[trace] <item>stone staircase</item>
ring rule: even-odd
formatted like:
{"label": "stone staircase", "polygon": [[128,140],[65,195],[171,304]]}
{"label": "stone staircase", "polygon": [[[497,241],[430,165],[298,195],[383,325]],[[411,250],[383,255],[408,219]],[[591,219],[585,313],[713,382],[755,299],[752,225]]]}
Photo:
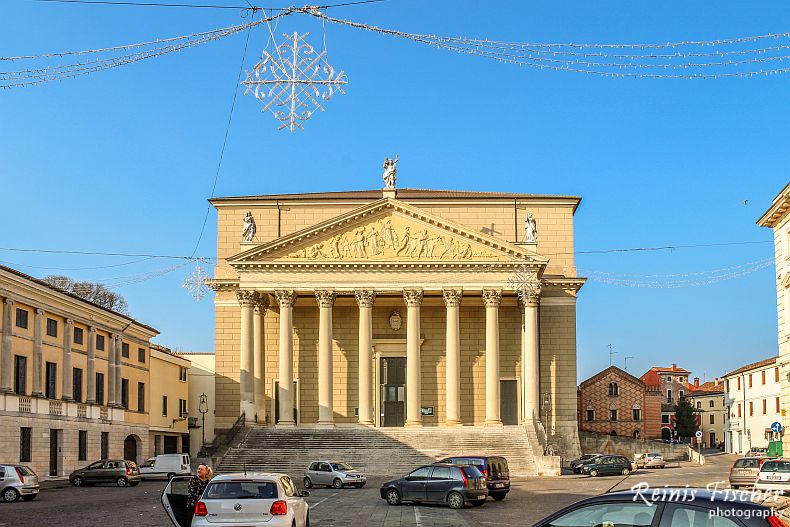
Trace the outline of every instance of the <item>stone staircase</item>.
{"label": "stone staircase", "polygon": [[332,429],[304,428],[280,429],[253,425],[238,444],[229,449],[219,465],[219,472],[255,471],[284,472],[301,481],[302,474],[312,460],[335,460],[347,462],[367,475],[396,476],[406,474],[418,466],[454,455],[501,455],[507,458],[512,476],[534,476],[537,470],[533,452],[541,455],[542,451],[534,449],[538,439],[528,426],[437,428],[439,427],[407,428],[339,427]]}

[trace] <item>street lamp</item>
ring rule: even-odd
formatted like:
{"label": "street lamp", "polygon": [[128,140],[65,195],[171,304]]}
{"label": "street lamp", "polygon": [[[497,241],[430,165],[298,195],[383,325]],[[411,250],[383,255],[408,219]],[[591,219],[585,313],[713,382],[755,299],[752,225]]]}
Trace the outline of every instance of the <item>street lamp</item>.
{"label": "street lamp", "polygon": [[542,401],[542,405],[544,410],[545,418],[545,424],[544,429],[546,440],[544,451],[544,455],[549,455],[550,451],[552,448],[549,443],[549,420],[551,404],[551,398],[549,392],[544,392]]}
{"label": "street lamp", "polygon": [[205,451],[205,415],[208,411],[207,394],[206,396],[205,392],[201,394],[199,404],[198,410],[202,415],[202,435],[201,452]]}

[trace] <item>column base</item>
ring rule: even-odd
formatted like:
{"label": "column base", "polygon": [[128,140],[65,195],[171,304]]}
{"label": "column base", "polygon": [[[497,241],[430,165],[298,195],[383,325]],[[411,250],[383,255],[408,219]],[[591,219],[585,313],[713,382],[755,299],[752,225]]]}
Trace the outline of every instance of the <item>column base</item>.
{"label": "column base", "polygon": [[0,393],[6,394],[7,393],[11,393],[14,391],[10,388],[5,387],[1,388],[0,389]]}
{"label": "column base", "polygon": [[487,420],[484,422],[484,426],[487,427],[502,427],[503,425],[502,421],[498,419],[496,420]]}
{"label": "column base", "polygon": [[453,420],[447,419],[443,424],[443,426],[448,427],[455,427],[462,426],[462,421],[458,420]]}
{"label": "column base", "polygon": [[330,429],[335,428],[335,424],[332,422],[319,422],[316,424],[316,428],[326,429]]}
{"label": "column base", "polygon": [[374,426],[374,423],[372,419],[370,420],[362,420],[358,421],[359,426],[360,425],[369,426]]}
{"label": "column base", "polygon": [[86,400],[85,404],[90,405],[96,405],[96,401],[94,400],[89,399],[87,400]]}
{"label": "column base", "polygon": [[419,420],[406,420],[404,424],[404,427],[421,427],[423,426],[421,421]]}
{"label": "column base", "polygon": [[73,401],[73,397],[69,396],[64,396],[60,399],[62,399],[62,401],[69,402]]}
{"label": "column base", "polygon": [[295,428],[296,426],[295,422],[291,421],[286,422],[281,421],[275,424],[276,429],[277,428]]}
{"label": "column base", "polygon": [[43,392],[39,392],[33,392],[31,393],[31,397],[43,398],[44,396]]}

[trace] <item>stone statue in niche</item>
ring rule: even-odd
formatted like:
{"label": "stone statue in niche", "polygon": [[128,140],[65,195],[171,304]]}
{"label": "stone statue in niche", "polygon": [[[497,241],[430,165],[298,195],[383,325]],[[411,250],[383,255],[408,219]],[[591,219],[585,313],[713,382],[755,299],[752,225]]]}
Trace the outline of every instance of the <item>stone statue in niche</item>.
{"label": "stone statue in niche", "polygon": [[255,221],[250,211],[248,211],[244,218],[242,234],[244,242],[252,242],[256,233],[256,226]]}
{"label": "stone statue in niche", "polygon": [[537,224],[535,219],[532,213],[528,213],[527,217],[525,218],[525,222],[524,226],[525,234],[524,242],[529,243],[533,243],[537,242]]}
{"label": "stone statue in niche", "polygon": [[396,153],[396,157],[394,160],[387,157],[386,156],[383,165],[384,171],[383,178],[385,185],[385,189],[395,189],[396,179],[396,165],[398,161],[398,156]]}

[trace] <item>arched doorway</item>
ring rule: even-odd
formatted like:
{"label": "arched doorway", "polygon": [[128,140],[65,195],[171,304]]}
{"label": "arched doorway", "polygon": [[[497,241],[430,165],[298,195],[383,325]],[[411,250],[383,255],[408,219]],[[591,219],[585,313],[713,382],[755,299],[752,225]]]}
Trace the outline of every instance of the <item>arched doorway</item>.
{"label": "arched doorway", "polygon": [[672,436],[670,429],[666,427],[663,427],[661,433],[662,440],[667,440],[667,441],[671,440]]}
{"label": "arched doorway", "polygon": [[126,437],[124,441],[124,459],[127,460],[138,462],[138,443],[140,440],[140,438],[133,434]]}

